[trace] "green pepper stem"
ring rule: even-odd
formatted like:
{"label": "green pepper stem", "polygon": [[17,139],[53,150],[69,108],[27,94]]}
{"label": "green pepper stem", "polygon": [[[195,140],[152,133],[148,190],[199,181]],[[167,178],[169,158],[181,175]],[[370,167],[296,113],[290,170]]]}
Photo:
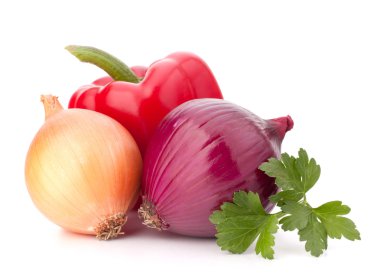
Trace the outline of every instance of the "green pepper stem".
{"label": "green pepper stem", "polygon": [[138,83],[140,80],[129,67],[117,58],[106,52],[96,48],[87,46],[70,45],[64,48],[67,50],[81,61],[93,64],[107,72],[109,76],[116,81],[124,81],[134,83]]}

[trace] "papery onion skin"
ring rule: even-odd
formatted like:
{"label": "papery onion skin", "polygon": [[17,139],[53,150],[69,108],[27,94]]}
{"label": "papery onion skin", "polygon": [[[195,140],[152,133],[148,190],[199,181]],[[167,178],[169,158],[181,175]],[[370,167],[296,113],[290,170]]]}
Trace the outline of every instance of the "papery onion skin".
{"label": "papery onion skin", "polygon": [[107,116],[90,110],[78,109],[63,110],[56,98],[51,96],[45,96],[43,100],[46,113],[46,121],[36,135],[31,144],[26,158],[25,171],[26,182],[30,196],[39,210],[53,222],[68,230],[79,233],[95,235],[102,240],[118,236],[122,226],[126,220],[127,211],[133,206],[139,191],[142,168],[142,159],[136,143],[128,131],[118,122]]}
{"label": "papery onion skin", "polygon": [[181,105],[168,114],[161,123],[152,139],[145,156],[142,188],[142,192],[144,201],[139,210],[139,216],[147,226],[159,229],[165,229],[182,235],[204,237],[211,237],[215,235],[215,228],[209,220],[210,214],[226,201],[231,201],[234,191],[243,190],[257,192],[266,210],[270,211],[274,206],[268,199],[270,195],[275,194],[278,190],[273,180],[258,169],[259,165],[271,157],[279,157],[281,145],[285,133],[293,127],[293,122],[290,116],[271,120],[264,120],[243,108],[223,100],[215,99],[195,99]]}

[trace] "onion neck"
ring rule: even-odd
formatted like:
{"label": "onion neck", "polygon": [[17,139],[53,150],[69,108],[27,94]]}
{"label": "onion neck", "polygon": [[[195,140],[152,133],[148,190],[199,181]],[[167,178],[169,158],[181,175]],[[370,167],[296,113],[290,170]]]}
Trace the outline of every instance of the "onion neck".
{"label": "onion neck", "polygon": [[45,120],[46,120],[51,116],[60,111],[64,109],[63,108],[59,101],[57,96],[49,95],[41,95],[41,102],[43,103],[45,112]]}
{"label": "onion neck", "polygon": [[106,218],[105,218],[101,221],[99,223],[95,228],[96,238],[100,240],[106,240],[115,238],[121,235],[125,233],[121,231],[123,226],[126,222],[127,221],[127,217],[124,213],[119,213]]}
{"label": "onion neck", "polygon": [[289,115],[285,117],[281,117],[273,119],[270,120],[270,128],[266,130],[270,130],[267,132],[270,136],[273,135],[274,135],[282,141],[284,138],[285,134],[293,128],[294,124],[293,120]]}
{"label": "onion neck", "polygon": [[165,230],[168,228],[168,224],[159,216],[153,203],[148,200],[145,196],[142,197],[143,201],[139,209],[138,210],[138,216],[142,221],[143,224],[150,228],[156,229],[160,231]]}

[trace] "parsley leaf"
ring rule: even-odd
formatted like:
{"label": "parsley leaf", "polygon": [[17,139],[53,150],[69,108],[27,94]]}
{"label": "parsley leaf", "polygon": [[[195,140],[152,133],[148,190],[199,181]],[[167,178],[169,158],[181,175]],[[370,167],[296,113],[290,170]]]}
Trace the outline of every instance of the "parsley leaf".
{"label": "parsley leaf", "polygon": [[261,254],[264,258],[273,259],[274,251],[271,246],[274,246],[274,238],[273,234],[277,232],[278,226],[277,216],[268,214],[265,211],[260,201],[258,194],[250,192],[239,191],[234,193],[233,203],[228,202],[223,204],[220,210],[215,211],[210,217],[210,221],[215,224],[218,232],[216,235],[217,239],[217,243],[223,250],[227,250],[233,253],[242,253],[247,250],[250,245],[258,238],[255,250],[257,254]]}
{"label": "parsley leaf", "polygon": [[320,174],[320,167],[313,158],[309,160],[309,158],[305,150],[301,148],[298,153],[298,159],[285,153],[281,155],[281,160],[274,158],[270,158],[267,162],[262,164],[259,169],[265,172],[269,177],[275,177],[276,184],[283,190],[294,190],[304,195],[308,191],[313,187],[319,178]]}
{"label": "parsley leaf", "polygon": [[300,230],[299,231],[300,241],[306,241],[305,247],[306,251],[310,252],[314,256],[319,257],[323,252],[323,250],[327,249],[327,235],[326,230],[322,223],[319,221],[314,213],[311,213],[308,217],[307,223],[306,227]]}
{"label": "parsley leaf", "polygon": [[256,241],[255,252],[268,259],[273,259],[274,253],[273,247],[275,243],[274,236],[278,229],[278,223],[284,231],[298,230],[300,241],[305,241],[305,249],[314,256],[319,257],[328,247],[328,237],[340,239],[342,236],[349,240],[360,240],[360,234],[353,221],[343,216],[350,212],[350,208],[339,201],[330,201],[314,209],[307,201],[306,194],[315,184],[320,176],[320,167],[313,158],[309,159],[308,155],[304,149],[300,149],[296,158],[285,153],[281,155],[281,159],[270,158],[267,162],[258,167],[269,176],[274,177],[277,186],[283,190],[270,197],[271,202],[276,203],[282,211],[274,214],[266,214],[259,197],[256,193],[240,191],[234,193],[233,202],[226,202],[221,205],[220,210],[214,211],[209,220],[216,225],[217,235],[217,243],[223,250],[227,250],[233,253],[242,253],[248,249],[250,245]]}
{"label": "parsley leaf", "polygon": [[360,234],[355,225],[353,221],[345,217],[341,217],[341,215],[349,214],[350,210],[349,206],[344,205],[339,201],[334,201],[323,204],[319,207],[314,209],[315,213],[324,225],[328,235],[331,238],[341,239],[342,236],[351,241],[360,240]]}
{"label": "parsley leaf", "polygon": [[300,176],[297,171],[295,167],[295,158],[289,156],[286,152],[280,156],[282,156],[282,161],[275,158],[271,158],[266,162],[260,165],[259,169],[265,172],[268,176],[276,178],[276,184],[283,190],[287,190],[294,189],[294,183],[299,180]]}
{"label": "parsley leaf", "polygon": [[289,215],[281,219],[279,223],[282,224],[282,229],[285,231],[291,231],[297,229],[301,230],[302,229],[303,229],[307,226],[310,214],[312,213],[312,209],[309,207],[302,204],[295,202],[291,201],[281,207],[282,211],[287,214],[289,214]]}
{"label": "parsley leaf", "polygon": [[273,259],[274,253],[273,246],[275,245],[275,241],[274,234],[277,232],[278,228],[278,220],[276,215],[269,215],[271,216],[267,216],[266,222],[264,226],[261,227],[260,235],[257,241],[255,251],[258,256],[261,252],[261,254],[264,258],[271,259]]}
{"label": "parsley leaf", "polygon": [[284,205],[286,201],[295,201],[297,202],[303,198],[304,194],[295,190],[285,190],[274,195],[270,196],[270,201],[274,203],[277,203],[278,206],[280,206]]}

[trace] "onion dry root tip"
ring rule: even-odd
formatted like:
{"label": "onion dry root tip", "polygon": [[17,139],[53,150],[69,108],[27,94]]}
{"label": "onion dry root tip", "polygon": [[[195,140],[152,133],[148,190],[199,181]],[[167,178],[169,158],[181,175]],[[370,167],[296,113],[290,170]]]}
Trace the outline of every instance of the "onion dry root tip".
{"label": "onion dry root tip", "polygon": [[167,230],[169,226],[168,225],[164,220],[162,220],[156,211],[155,207],[153,203],[146,199],[146,197],[142,197],[143,201],[139,209],[138,210],[138,216],[142,221],[142,223],[146,226],[150,228],[156,229],[160,231],[165,230]]}
{"label": "onion dry root tip", "polygon": [[118,214],[113,215],[104,219],[99,223],[95,229],[96,237],[97,239],[101,240],[105,240],[112,239],[124,234],[124,232],[121,232],[123,226],[126,222],[127,221],[127,217],[126,215],[122,213],[118,213]]}

